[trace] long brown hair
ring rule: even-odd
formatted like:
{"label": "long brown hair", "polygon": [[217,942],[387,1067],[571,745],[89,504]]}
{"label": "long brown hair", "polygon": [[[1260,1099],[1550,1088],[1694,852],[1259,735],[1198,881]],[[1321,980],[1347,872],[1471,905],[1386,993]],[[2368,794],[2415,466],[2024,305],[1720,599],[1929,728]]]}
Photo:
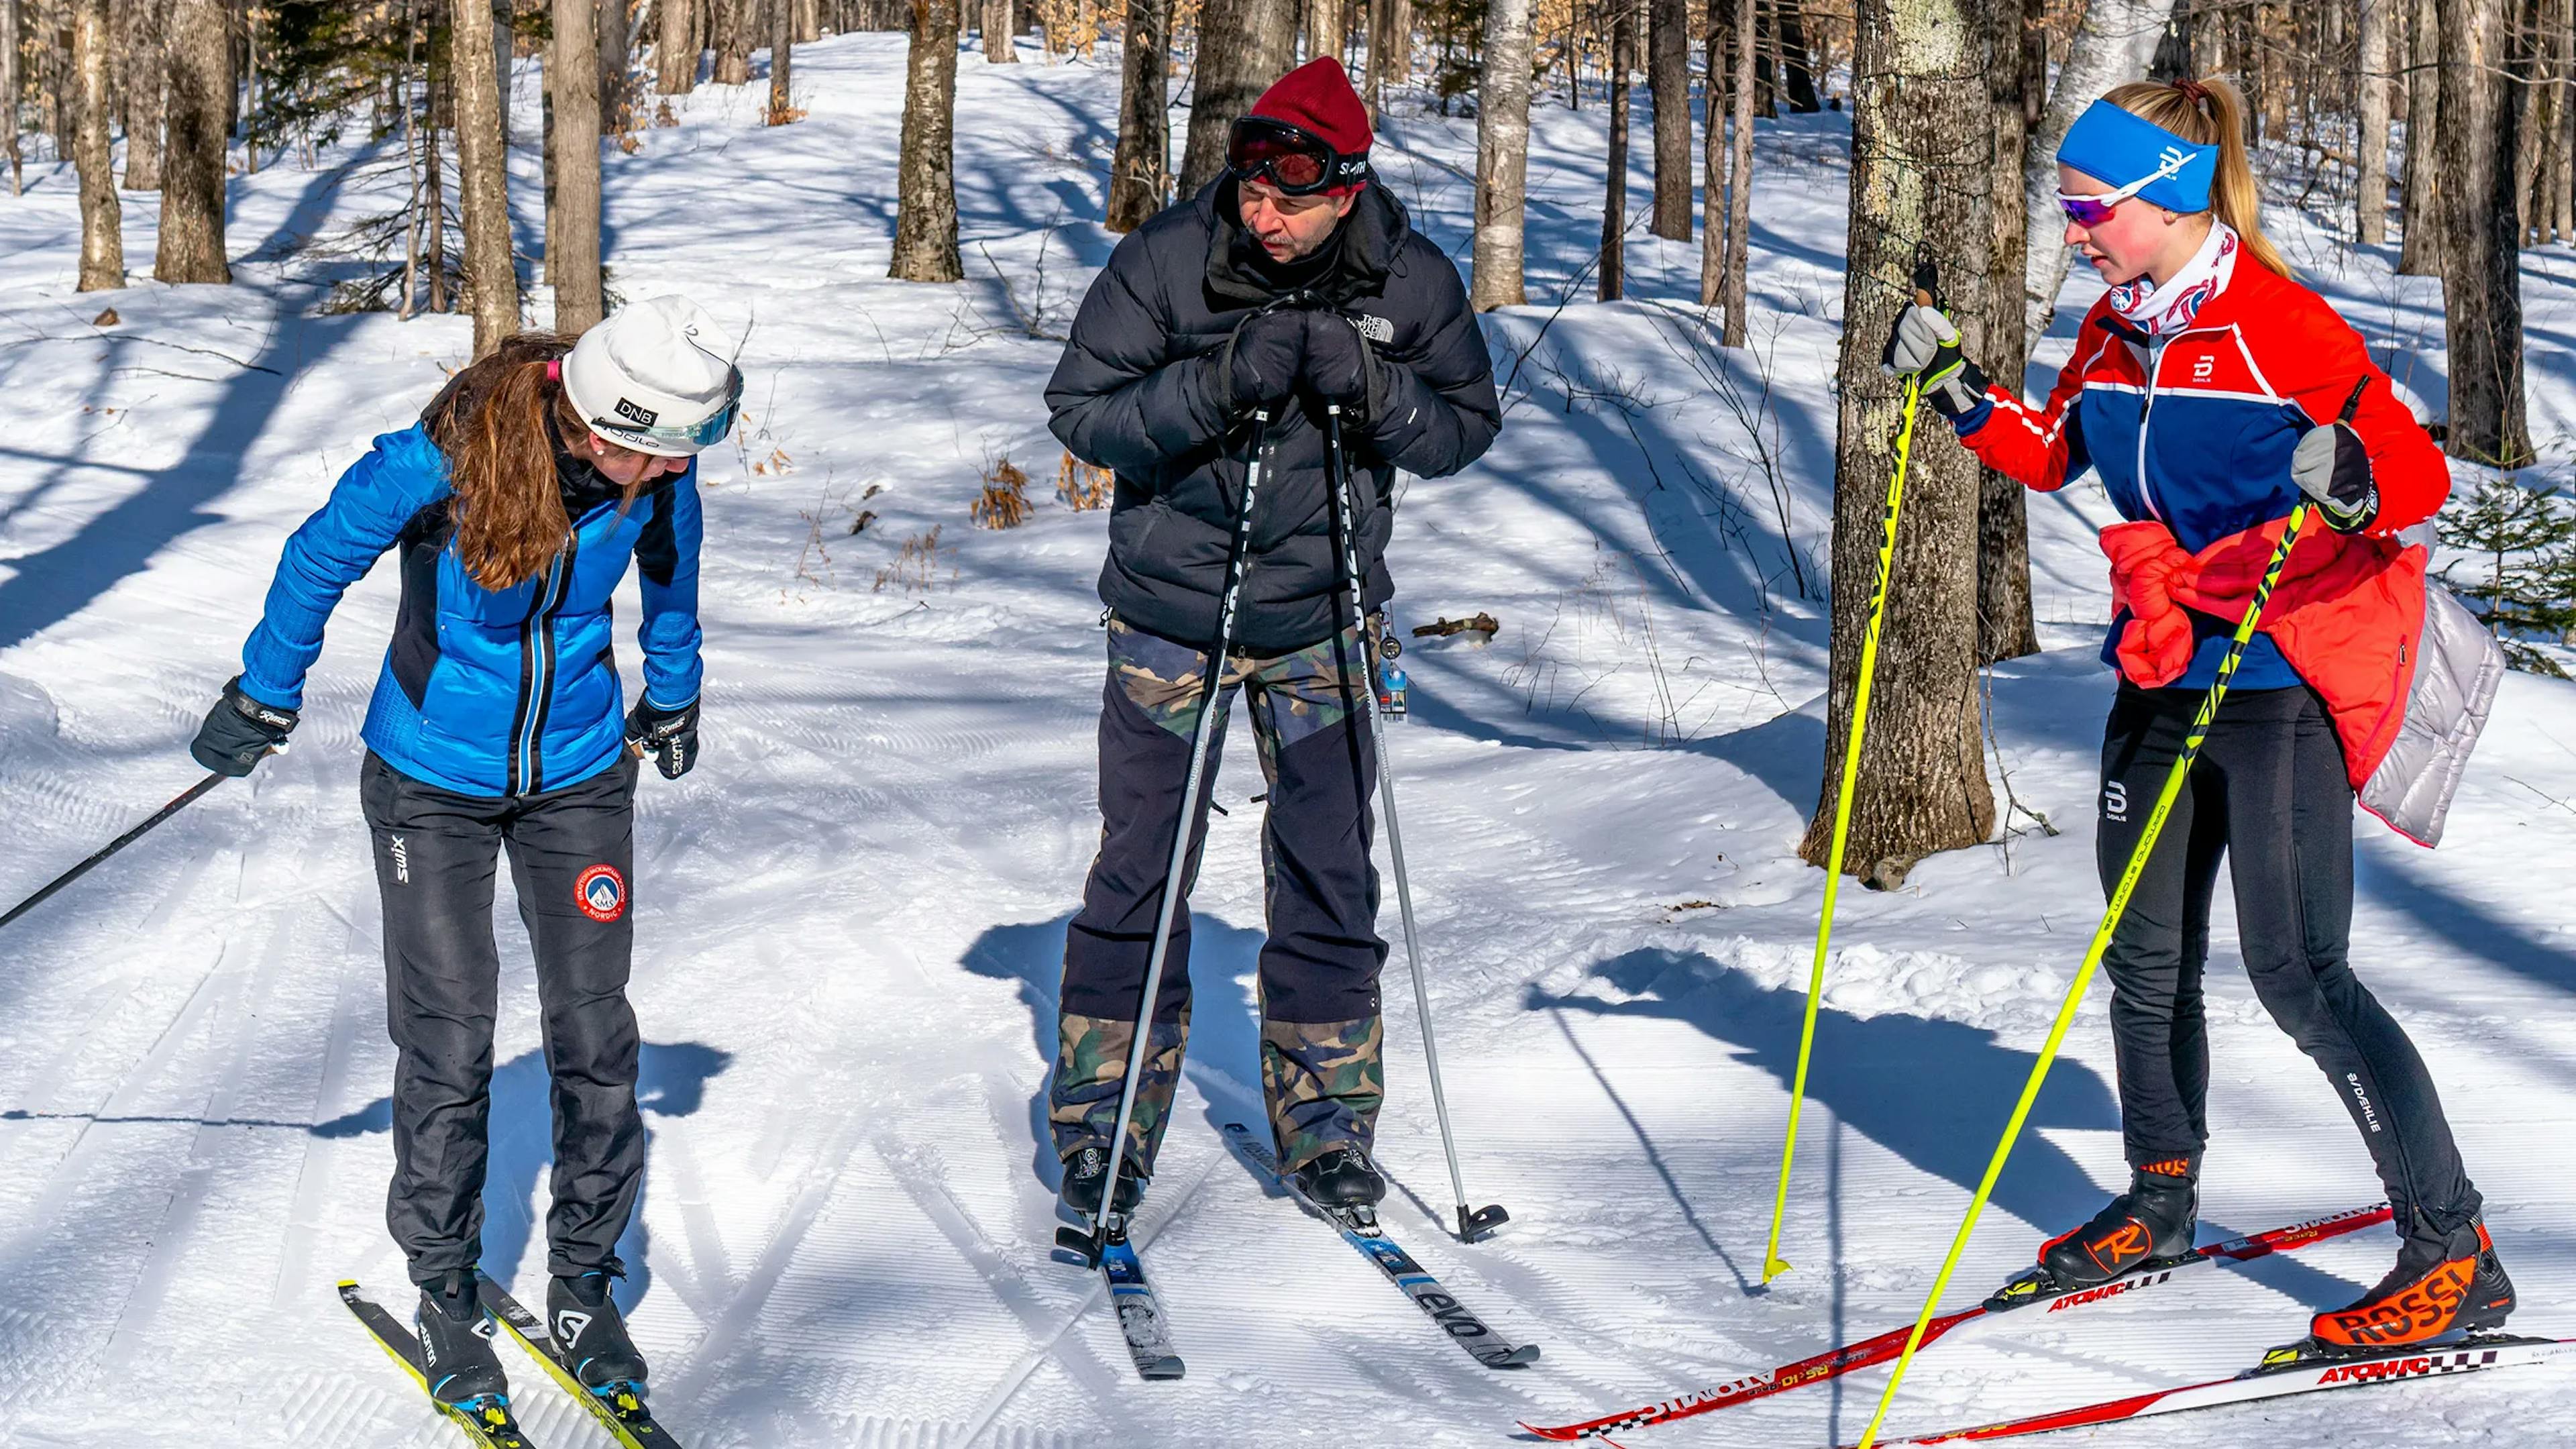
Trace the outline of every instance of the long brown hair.
{"label": "long brown hair", "polygon": [[2277,275],[2291,276],[2290,268],[2276,246],[2261,232],[2260,194],[2245,147],[2245,103],[2236,89],[2224,79],[2182,80],[2171,83],[2144,81],[2115,86],[2104,96],[2109,102],[2197,145],[2217,145],[2219,152],[2211,189],[2211,211],[2237,233],[2250,256]]}
{"label": "long brown hair", "polygon": [[453,490],[449,513],[459,560],[476,583],[491,590],[509,589],[543,572],[564,547],[572,527],[562,501],[555,460],[557,439],[578,439],[587,427],[548,367],[572,349],[573,336],[525,331],[505,339],[490,354],[456,373],[423,413],[431,438],[450,462]]}

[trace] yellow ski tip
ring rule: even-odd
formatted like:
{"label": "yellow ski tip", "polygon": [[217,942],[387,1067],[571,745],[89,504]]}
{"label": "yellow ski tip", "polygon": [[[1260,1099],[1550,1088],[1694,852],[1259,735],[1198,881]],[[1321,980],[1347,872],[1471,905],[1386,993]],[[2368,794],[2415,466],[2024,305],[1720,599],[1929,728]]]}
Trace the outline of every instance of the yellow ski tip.
{"label": "yellow ski tip", "polygon": [[1775,1278],[1792,1270],[1792,1265],[1784,1260],[1775,1257],[1766,1259],[1763,1271],[1762,1281],[1765,1286]]}

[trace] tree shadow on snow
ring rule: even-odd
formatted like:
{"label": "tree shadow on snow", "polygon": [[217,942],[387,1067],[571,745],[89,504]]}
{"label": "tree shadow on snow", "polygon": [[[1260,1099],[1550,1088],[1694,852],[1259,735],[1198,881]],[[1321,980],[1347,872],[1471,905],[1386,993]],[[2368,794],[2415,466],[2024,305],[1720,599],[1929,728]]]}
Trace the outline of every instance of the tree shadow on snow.
{"label": "tree shadow on snow", "polygon": [[[1252,983],[1265,934],[1193,912],[1187,968],[1191,984],[1192,1015],[1184,1071],[1205,1097],[1258,1106],[1260,1099],[1259,1014]],[[1029,1101],[1028,1128],[1033,1176],[1052,1194],[1061,1182],[1061,1166],[1054,1153],[1048,1121],[1049,1084],[1058,1047],[1059,994],[1066,937],[1073,912],[1043,923],[996,926],[985,931],[966,949],[961,963],[974,974],[1016,984],[1031,1016],[1032,1043],[1039,1069],[1037,1086]]]}
{"label": "tree shadow on snow", "polygon": [[[1896,1012],[1863,1019],[1826,1005],[1818,1014],[1808,1098],[1831,1111],[1834,1121],[1893,1152],[1909,1166],[1971,1192],[1983,1176],[1995,1138],[2027,1080],[2035,1054],[2002,1046],[1992,1030]],[[1672,1019],[1694,1026],[1788,1088],[1794,1076],[1805,998],[1802,990],[1771,987],[1702,953],[1643,948],[1595,965],[1590,974],[1632,1000],[1529,990],[1529,1009]],[[2081,1222],[2103,1205],[2104,1188],[2041,1129],[2119,1130],[2118,1108],[2108,1084],[2080,1062],[2057,1061],[1991,1199],[1994,1205],[2024,1222],[2053,1230]],[[2317,1306],[2349,1300],[2355,1285],[2284,1256],[2263,1263],[2255,1276],[2301,1302]],[[2212,1242],[2239,1230],[2203,1218],[2201,1239]],[[2115,1189],[2126,1181],[2119,1162],[2106,1160],[2101,1167]],[[1832,1252],[1843,1257],[1837,1182]]]}
{"label": "tree shadow on snow", "polygon": [[[545,1255],[542,1226],[531,1216],[530,1202],[553,1162],[550,1080],[541,1051],[531,1050],[498,1066],[493,1073],[480,1266],[485,1275],[505,1285],[514,1284],[533,1247],[541,1269]],[[651,1188],[649,1117],[685,1117],[700,1110],[708,1081],[730,1067],[733,1053],[697,1042],[645,1043],[640,1050],[637,1103],[648,1119],[646,1132],[648,1168],[630,1222],[616,1249],[629,1274],[616,1295],[629,1311],[647,1294],[651,1280],[642,1195]],[[317,1138],[338,1139],[391,1131],[390,1096],[309,1129]]]}

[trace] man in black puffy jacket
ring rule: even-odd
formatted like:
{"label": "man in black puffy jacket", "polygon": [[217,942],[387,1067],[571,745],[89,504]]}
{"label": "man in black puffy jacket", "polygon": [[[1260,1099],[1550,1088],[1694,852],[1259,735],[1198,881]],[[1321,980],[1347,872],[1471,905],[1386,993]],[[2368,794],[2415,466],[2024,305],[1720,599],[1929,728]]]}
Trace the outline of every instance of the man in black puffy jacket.
{"label": "man in black puffy jacket", "polygon": [[[1245,697],[1270,795],[1263,839],[1269,933],[1259,960],[1264,1088],[1282,1165],[1328,1203],[1374,1203],[1386,1188],[1368,1156],[1383,1089],[1378,983],[1387,948],[1374,929],[1379,885],[1370,858],[1375,761],[1358,691],[1373,687],[1342,594],[1323,426],[1327,406],[1341,407],[1366,607],[1375,612],[1394,591],[1384,563],[1397,469],[1432,477],[1464,469],[1489,447],[1501,423],[1488,354],[1455,267],[1369,174],[1367,116],[1337,61],[1325,57],[1283,77],[1232,128],[1226,174],[1126,237],[1089,291],[1047,392],[1054,432],[1078,458],[1116,471],[1116,494],[1100,594],[1109,608],[1109,675],[1100,727],[1102,842],[1067,942],[1051,1120],[1069,1207],[1086,1215],[1097,1209],[1185,780],[1206,662],[1254,438],[1263,449],[1248,563],[1221,692]],[[1177,912],[1121,1177],[1120,1209],[1140,1195],[1171,1107],[1187,1032],[1189,912]],[[1183,890],[1195,876],[1208,808],[1202,791]]]}

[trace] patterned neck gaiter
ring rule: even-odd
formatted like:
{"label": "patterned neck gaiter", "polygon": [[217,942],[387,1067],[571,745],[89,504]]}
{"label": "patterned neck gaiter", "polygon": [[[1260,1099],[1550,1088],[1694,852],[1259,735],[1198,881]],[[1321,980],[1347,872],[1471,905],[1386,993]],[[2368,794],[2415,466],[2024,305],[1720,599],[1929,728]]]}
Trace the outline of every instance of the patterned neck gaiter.
{"label": "patterned neck gaiter", "polygon": [[2109,289],[2110,305],[2120,316],[2154,336],[2170,335],[2188,328],[2203,306],[2227,287],[2243,243],[2225,222],[2214,219],[2209,234],[2187,265],[2160,287],[2144,276]]}

